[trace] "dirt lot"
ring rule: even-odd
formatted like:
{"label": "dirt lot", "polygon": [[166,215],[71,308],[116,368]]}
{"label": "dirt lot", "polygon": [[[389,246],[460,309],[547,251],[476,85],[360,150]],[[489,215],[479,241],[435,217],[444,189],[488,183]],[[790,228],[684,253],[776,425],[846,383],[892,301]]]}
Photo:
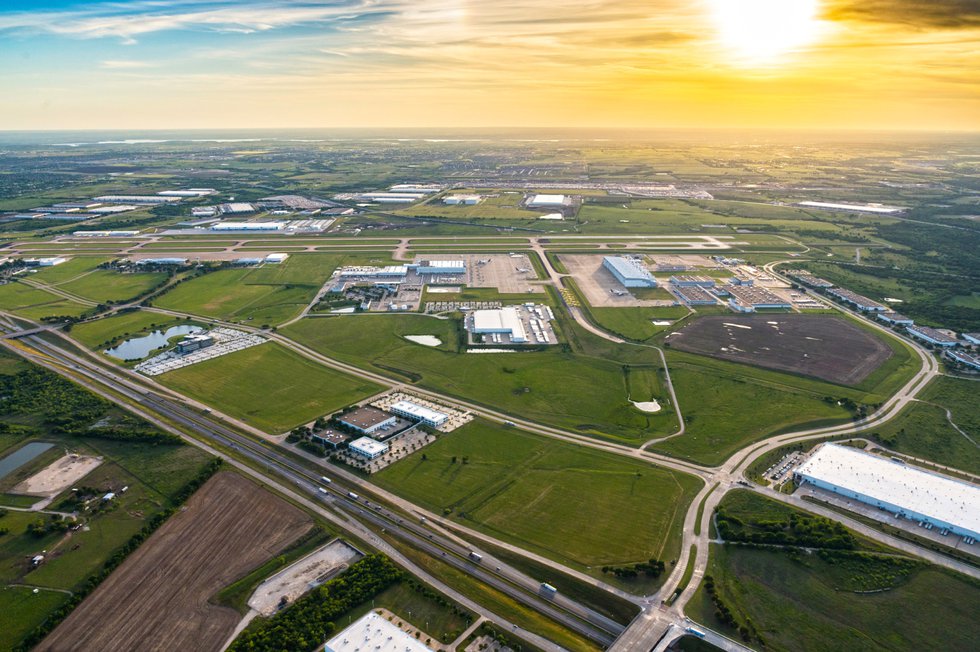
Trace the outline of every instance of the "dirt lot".
{"label": "dirt lot", "polygon": [[75,483],[101,464],[103,460],[97,457],[65,455],[43,469],[23,481],[12,489],[13,493],[20,494],[49,496],[55,496],[63,490]]}
{"label": "dirt lot", "polygon": [[669,337],[670,346],[681,350],[813,377],[839,384],[852,385],[859,383],[893,355],[888,346],[860,328],[840,318],[812,315],[755,315],[751,316],[711,316],[698,319]]}
{"label": "dirt lot", "polygon": [[[607,269],[602,266],[604,256],[600,255],[574,254],[576,255],[560,255],[560,259],[574,279],[590,305],[594,307],[637,307],[668,306],[673,304],[674,300],[641,300],[636,298],[626,290]],[[611,256],[618,252],[610,252]]]}
{"label": "dirt lot", "polygon": [[362,556],[360,552],[341,540],[335,540],[301,559],[262,583],[255,591],[248,602],[250,607],[265,616],[271,616],[276,612],[281,598],[285,595],[291,603],[313,587],[326,581],[347,568],[349,564]]}
{"label": "dirt lot", "polygon": [[241,618],[235,610],[208,604],[210,597],[283,549],[309,529],[313,521],[303,512],[233,472],[222,472],[215,476],[188,501],[184,510],[170,519],[34,650],[57,652],[80,650],[120,651],[143,650],[219,650]]}

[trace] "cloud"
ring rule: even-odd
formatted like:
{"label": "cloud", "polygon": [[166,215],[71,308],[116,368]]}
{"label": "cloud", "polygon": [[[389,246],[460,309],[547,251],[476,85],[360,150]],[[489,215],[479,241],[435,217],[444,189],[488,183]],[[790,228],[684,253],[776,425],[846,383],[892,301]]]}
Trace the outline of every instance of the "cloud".
{"label": "cloud", "polygon": [[878,22],[900,24],[918,28],[949,29],[968,29],[980,27],[980,0],[834,0],[827,8],[827,17],[833,20],[855,20],[865,22]]}
{"label": "cloud", "polygon": [[154,65],[146,61],[126,60],[105,60],[101,62],[100,67],[106,69],[125,70],[146,68],[151,67]]}

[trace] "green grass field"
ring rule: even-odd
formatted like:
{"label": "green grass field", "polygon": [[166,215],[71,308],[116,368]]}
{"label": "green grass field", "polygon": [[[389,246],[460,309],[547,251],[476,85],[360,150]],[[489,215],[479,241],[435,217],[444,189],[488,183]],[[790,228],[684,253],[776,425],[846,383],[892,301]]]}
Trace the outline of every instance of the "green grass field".
{"label": "green grass field", "polygon": [[[636,401],[657,399],[663,404],[667,398],[661,385],[657,354],[651,348],[634,352],[636,363],[619,362],[604,349],[589,355],[574,353],[559,345],[546,350],[503,354],[466,354],[457,352],[458,333],[457,322],[416,315],[357,315],[305,319],[286,328],[282,333],[331,357],[389,374],[396,374],[432,389],[551,424],[633,445],[673,429],[675,421],[670,410],[655,414],[643,414],[627,401],[628,394]],[[436,349],[405,341],[404,335],[436,335],[444,344]]]}
{"label": "green grass field", "polygon": [[30,276],[37,281],[53,285],[64,283],[94,270],[103,263],[111,259],[103,256],[88,256],[72,257],[62,264],[51,267],[36,268],[37,272]]}
{"label": "green grass field", "polygon": [[52,316],[79,316],[88,311],[88,307],[53,294],[21,283],[14,282],[0,286],[0,310],[11,312],[23,317],[36,320]]}
{"label": "green grass field", "polygon": [[680,528],[686,508],[701,484],[695,478],[628,459],[478,421],[439,438],[434,444],[372,476],[376,483],[436,512],[448,511],[454,519],[577,568],[600,572],[597,567],[639,562],[653,557],[669,561],[677,557],[680,541]]}
{"label": "green grass field", "polygon": [[57,285],[60,289],[77,296],[102,303],[127,301],[141,296],[165,280],[167,275],[163,273],[124,273],[108,270],[97,270],[73,280]]}
{"label": "green grass field", "polygon": [[297,315],[312,299],[332,272],[348,256],[327,254],[293,254],[283,265],[267,265],[257,268],[223,269],[185,282],[154,300],[154,305],[163,308],[232,321],[251,321],[256,324],[277,324]]}
{"label": "green grass field", "polygon": [[270,342],[170,372],[157,377],[164,384],[270,433],[279,433],[341,408],[380,391],[380,386],[332,370],[306,359],[279,345]]}
{"label": "green grass field", "polygon": [[[29,633],[46,619],[49,614],[58,608],[70,598],[67,594],[49,590],[41,590],[35,594],[31,588],[4,586],[0,588],[0,611],[3,615],[4,626],[0,628],[0,649],[11,650]],[[3,522],[0,518],[0,527]]]}
{"label": "green grass field", "polygon": [[[930,567],[915,571],[906,579],[892,583],[883,583],[882,590],[864,593],[848,589],[848,567],[830,563],[814,555],[791,556],[778,550],[753,549],[731,546],[713,546],[707,574],[713,577],[719,593],[739,617],[752,622],[769,650],[780,651],[837,652],[841,650],[859,650],[873,652],[937,649],[966,652],[974,649],[980,630],[975,611],[980,601],[980,586],[976,581]],[[714,608],[702,586],[687,607],[687,613],[696,620],[725,631],[714,615]]]}
{"label": "green grass field", "polygon": [[750,443],[787,429],[843,422],[851,418],[851,413],[841,406],[822,400],[826,396],[849,396],[841,388],[821,382],[681,353],[671,350],[668,355],[671,376],[687,426],[685,434],[653,445],[650,449],[707,464],[719,464],[734,452]]}
{"label": "green grass field", "polygon": [[980,448],[952,425],[947,417],[946,410],[950,410],[952,422],[975,441],[980,437],[980,407],[977,400],[978,387],[976,381],[943,376],[934,380],[919,396],[919,400],[906,407],[898,417],[875,429],[870,437],[889,448],[899,452],[929,460],[980,475]]}
{"label": "green grass field", "polygon": [[111,344],[120,339],[125,338],[149,331],[166,328],[178,324],[187,323],[186,320],[168,317],[167,315],[141,311],[121,313],[84,323],[75,324],[70,331],[70,336],[90,348],[102,348]]}

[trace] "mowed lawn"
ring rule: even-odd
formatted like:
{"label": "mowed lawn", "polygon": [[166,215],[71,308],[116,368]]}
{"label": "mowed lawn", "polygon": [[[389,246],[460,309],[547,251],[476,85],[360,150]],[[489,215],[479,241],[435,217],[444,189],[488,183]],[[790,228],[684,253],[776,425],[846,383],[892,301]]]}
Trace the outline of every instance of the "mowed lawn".
{"label": "mowed lawn", "polygon": [[16,282],[0,285],[0,310],[11,312],[23,317],[36,320],[51,316],[79,316],[91,309],[81,304],[24,284]]}
{"label": "mowed lawn", "polygon": [[155,377],[162,383],[219,410],[270,433],[280,433],[381,391],[381,386],[324,367],[274,343],[268,342],[257,346],[192,365]]}
{"label": "mowed lawn", "polygon": [[122,273],[110,270],[97,270],[65,283],[59,284],[57,287],[71,294],[102,303],[109,302],[119,302],[137,298],[154,288],[166,279],[167,275],[163,273],[151,273],[147,272],[131,273]]}
{"label": "mowed lawn", "polygon": [[722,361],[706,360],[704,364],[692,363],[695,357],[671,352],[668,357],[672,379],[686,424],[686,433],[652,445],[652,450],[710,465],[720,464],[736,451],[751,443],[784,430],[845,422],[851,418],[851,413],[835,403],[824,401],[825,396],[842,397],[850,396],[854,391],[825,383]]}
{"label": "mowed lawn", "polygon": [[[282,333],[329,356],[389,374],[397,374],[432,389],[538,421],[629,444],[637,444],[657,435],[669,433],[676,425],[670,410],[655,414],[644,414],[627,401],[632,389],[632,399],[638,401],[667,400],[659,378],[660,368],[652,363],[654,352],[641,351],[647,357],[642,364],[628,365],[602,357],[577,354],[556,346],[546,350],[501,354],[468,354],[457,351],[458,334],[457,322],[416,315],[355,315],[324,318],[307,318],[284,329]],[[444,343],[439,347],[428,347],[405,340],[405,335],[434,335]]]}
{"label": "mowed lawn", "polygon": [[256,325],[266,324],[275,325],[294,317],[308,304],[344,257],[339,255],[307,254],[294,254],[282,265],[266,265],[256,268],[223,269],[186,281],[154,300],[154,306],[227,320],[252,322]]}
{"label": "mowed lawn", "polygon": [[702,483],[694,477],[617,456],[478,420],[440,438],[428,447],[372,476],[372,481],[438,513],[449,508],[453,519],[578,568],[633,563],[654,557],[669,560],[676,558],[680,543],[680,529],[687,506]]}

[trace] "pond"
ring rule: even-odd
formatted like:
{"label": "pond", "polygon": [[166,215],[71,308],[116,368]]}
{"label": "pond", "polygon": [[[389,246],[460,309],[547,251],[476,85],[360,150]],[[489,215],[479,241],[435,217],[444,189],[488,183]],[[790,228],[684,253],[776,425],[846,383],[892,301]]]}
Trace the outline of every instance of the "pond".
{"label": "pond", "polygon": [[37,442],[33,442],[24,445],[16,451],[5,457],[0,460],[0,478],[3,478],[15,470],[34,459],[55,445],[51,443]]}
{"label": "pond", "polygon": [[107,349],[105,353],[121,360],[138,360],[146,357],[155,350],[166,345],[171,338],[181,335],[187,335],[205,330],[199,326],[187,325],[172,326],[165,331],[156,330],[144,336],[126,340],[114,348]]}

